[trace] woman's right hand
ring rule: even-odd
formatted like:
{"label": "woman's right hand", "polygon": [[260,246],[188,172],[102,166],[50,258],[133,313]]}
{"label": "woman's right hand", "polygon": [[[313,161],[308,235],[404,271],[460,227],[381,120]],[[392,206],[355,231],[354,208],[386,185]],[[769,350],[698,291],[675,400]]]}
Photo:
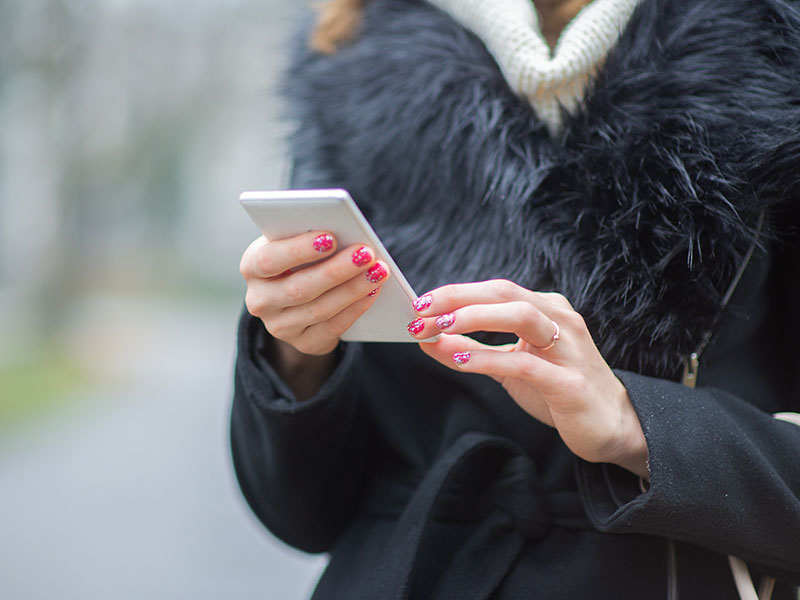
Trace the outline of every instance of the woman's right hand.
{"label": "woman's right hand", "polygon": [[[342,334],[371,306],[389,275],[387,264],[375,260],[374,250],[360,245],[354,245],[337,252],[336,241],[332,234],[316,231],[269,243],[263,236],[254,241],[243,254],[239,269],[247,283],[246,306],[251,315],[260,318],[269,333],[302,355],[328,355],[335,349]],[[296,267],[312,264],[295,271]]]}

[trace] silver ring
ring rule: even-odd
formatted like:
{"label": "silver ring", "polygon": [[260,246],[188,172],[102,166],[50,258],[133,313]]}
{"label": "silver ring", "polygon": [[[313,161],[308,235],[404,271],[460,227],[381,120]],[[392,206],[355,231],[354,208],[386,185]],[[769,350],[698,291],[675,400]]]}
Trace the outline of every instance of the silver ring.
{"label": "silver ring", "polygon": [[537,350],[544,351],[551,349],[560,338],[560,329],[558,324],[554,321],[551,321],[555,327],[555,331],[551,339],[551,343],[544,347],[537,347]]}

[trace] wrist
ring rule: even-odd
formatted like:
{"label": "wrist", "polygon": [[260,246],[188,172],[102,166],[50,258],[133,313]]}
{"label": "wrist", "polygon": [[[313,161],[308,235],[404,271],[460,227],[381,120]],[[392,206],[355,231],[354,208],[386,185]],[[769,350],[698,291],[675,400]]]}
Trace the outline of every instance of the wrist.
{"label": "wrist", "polygon": [[626,390],[625,389],[621,410],[619,442],[617,456],[611,462],[647,480],[650,478],[647,442],[637,414],[634,409]]}
{"label": "wrist", "polygon": [[310,355],[301,352],[289,344],[274,338],[269,358],[277,372],[295,394],[296,399],[302,401],[311,398],[319,389],[335,368],[337,355],[336,349],[326,354],[318,355]]}

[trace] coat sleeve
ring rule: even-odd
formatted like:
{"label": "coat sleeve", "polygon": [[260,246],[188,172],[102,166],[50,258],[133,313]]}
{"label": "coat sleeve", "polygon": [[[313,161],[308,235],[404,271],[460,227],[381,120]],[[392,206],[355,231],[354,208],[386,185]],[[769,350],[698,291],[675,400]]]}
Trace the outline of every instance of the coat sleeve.
{"label": "coat sleeve", "polygon": [[615,466],[578,462],[578,483],[588,516],[599,530],[611,533],[644,533],[690,542],[722,554],[733,555],[800,583],[800,427],[774,418],[749,403],[721,390],[712,388],[689,389],[677,383],[626,372],[618,372],[635,407],[648,442],[651,479],[649,488],[643,493],[633,492],[630,475]]}
{"label": "coat sleeve", "polygon": [[[754,300],[763,293],[761,305],[769,319],[748,336],[717,353],[719,364],[701,366],[698,388],[690,389],[676,382],[618,370],[617,374],[627,389],[647,439],[651,480],[647,491],[640,494],[638,480],[619,467],[577,461],[578,484],[587,514],[599,530],[612,533],[642,533],[685,541],[725,555],[736,556],[778,577],[800,585],[800,426],[774,418],[771,413],[781,411],[800,412],[800,311],[800,281],[796,276],[800,245],[794,243],[776,248],[771,276],[760,292],[741,291]],[[731,329],[742,331],[744,320],[735,320]]]}
{"label": "coat sleeve", "polygon": [[275,535],[287,543],[307,552],[320,552],[328,550],[349,522],[356,508],[365,475],[368,429],[359,401],[355,366],[361,351],[360,344],[341,343],[336,369],[315,396],[300,403],[265,359],[265,351],[270,339],[261,322],[244,311],[240,320],[231,424],[231,439],[233,464],[243,494],[255,514]]}

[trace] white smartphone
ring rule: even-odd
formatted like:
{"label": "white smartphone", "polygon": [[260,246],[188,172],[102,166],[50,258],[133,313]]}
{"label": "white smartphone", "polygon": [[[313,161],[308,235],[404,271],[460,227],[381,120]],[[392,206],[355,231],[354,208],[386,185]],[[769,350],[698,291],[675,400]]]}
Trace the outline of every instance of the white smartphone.
{"label": "white smartphone", "polygon": [[242,193],[240,197],[241,204],[267,240],[285,239],[308,231],[323,230],[332,233],[337,239],[338,249],[354,244],[364,244],[373,249],[379,259],[387,263],[391,271],[391,275],[373,304],[341,337],[346,341],[383,342],[402,342],[435,341],[439,335],[423,340],[414,339],[407,330],[407,325],[417,317],[412,305],[417,296],[380,240],[347,191],[340,189],[253,191]]}

